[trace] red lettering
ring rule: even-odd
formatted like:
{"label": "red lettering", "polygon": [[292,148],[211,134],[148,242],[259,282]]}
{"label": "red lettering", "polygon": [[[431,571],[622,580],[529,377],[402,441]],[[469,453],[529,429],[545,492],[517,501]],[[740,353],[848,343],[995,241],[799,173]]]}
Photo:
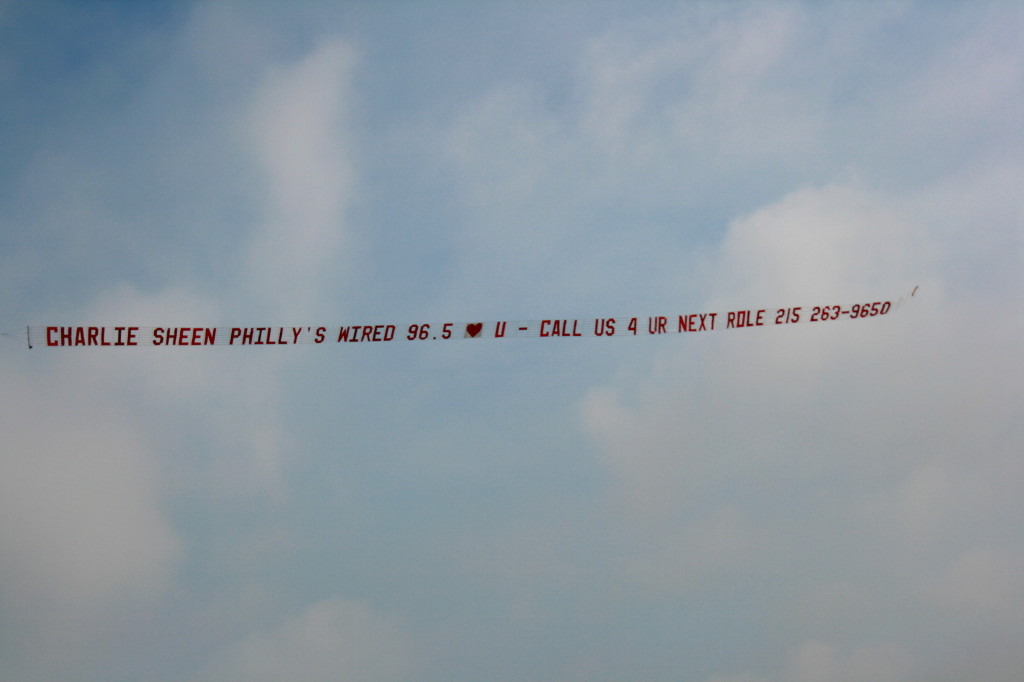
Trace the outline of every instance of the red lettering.
{"label": "red lettering", "polygon": [[395,325],[388,325],[385,329],[383,340],[385,341],[389,341],[393,340],[396,330]]}
{"label": "red lettering", "polygon": [[46,327],[46,345],[51,346],[101,346],[124,345],[135,345],[133,331],[139,328],[129,328],[129,342],[125,343],[123,334],[125,327],[114,328],[117,333],[116,337],[117,341],[112,341],[106,337],[106,327]]}
{"label": "red lettering", "polygon": [[243,331],[239,328],[232,328],[230,332],[229,339],[229,345],[233,345],[236,339],[238,339],[241,335]]}
{"label": "red lettering", "polygon": [[[563,337],[578,336],[582,336],[582,333],[578,331],[578,320],[573,320],[573,325],[571,331],[569,327],[569,320],[543,320],[541,326],[541,336],[559,336]],[[545,332],[545,323],[550,323],[551,327],[550,332]]]}
{"label": "red lettering", "polygon": [[293,327],[292,329],[293,337],[293,343],[297,344],[298,342],[299,337],[301,333],[301,328],[297,328]]}
{"label": "red lettering", "polygon": [[318,327],[316,331],[316,335],[313,341],[318,344],[322,343],[325,338],[326,327]]}
{"label": "red lettering", "polygon": [[[195,327],[167,328],[156,327],[153,331],[153,345],[170,345],[185,346],[216,345],[217,328]],[[137,334],[139,327],[117,327],[117,341],[112,345],[138,345]],[[239,339],[242,344],[252,343],[253,328],[236,328],[231,328],[229,336],[229,344],[235,344]],[[101,331],[100,339],[103,345],[110,345],[105,339],[105,333]]]}
{"label": "red lettering", "polygon": [[[354,325],[346,327],[339,327],[337,342],[364,342],[372,340],[380,340],[373,337],[377,328],[367,325]],[[394,335],[395,329],[393,325],[389,325],[385,332],[385,336],[384,340],[390,340]],[[318,338],[322,339],[324,328],[317,328]],[[318,339],[317,343],[321,343]]]}
{"label": "red lettering", "polygon": [[761,309],[755,313],[751,310],[730,312],[728,315],[727,328],[737,328],[757,326],[763,326],[765,309]]}
{"label": "red lettering", "polygon": [[540,326],[540,331],[539,336],[543,337],[547,337],[551,335],[550,332],[546,331],[546,325],[551,325],[551,320],[542,320]]}

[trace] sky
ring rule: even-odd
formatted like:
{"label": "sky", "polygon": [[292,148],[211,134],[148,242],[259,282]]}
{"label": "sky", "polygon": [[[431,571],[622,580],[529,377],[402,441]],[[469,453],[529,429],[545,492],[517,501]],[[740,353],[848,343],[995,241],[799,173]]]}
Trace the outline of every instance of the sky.
{"label": "sky", "polygon": [[[1017,681],[1024,662],[1024,191],[1024,7],[1015,2],[280,2],[86,3],[14,0],[0,4],[0,679],[184,682],[248,680],[834,682]],[[271,326],[638,316],[892,300],[918,286],[918,294],[896,313],[875,318],[686,335],[243,347],[27,348],[26,325]]]}

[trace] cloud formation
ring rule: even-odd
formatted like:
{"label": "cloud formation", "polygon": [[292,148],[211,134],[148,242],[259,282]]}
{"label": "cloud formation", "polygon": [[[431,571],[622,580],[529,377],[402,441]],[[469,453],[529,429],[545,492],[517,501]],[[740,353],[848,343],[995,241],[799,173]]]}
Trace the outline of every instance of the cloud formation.
{"label": "cloud formation", "polygon": [[[1018,679],[1024,573],[1020,526],[1022,262],[1021,9],[1012,3],[823,5],[809,3],[456,5],[360,4],[287,6],[212,1],[177,9],[109,7],[101,13],[13,4],[0,22],[0,129],[6,185],[0,192],[1,371],[7,390],[0,397],[0,676],[28,680],[384,679],[691,680],[714,682]],[[886,318],[643,339],[574,339],[281,348],[32,349],[13,343],[18,324],[261,325],[417,320],[637,315],[873,301],[905,294],[918,284],[918,296]]]}
{"label": "cloud formation", "polygon": [[325,271],[336,262],[345,231],[344,222],[353,191],[352,149],[348,138],[348,114],[353,96],[351,84],[355,56],[349,43],[337,38],[323,41],[298,63],[272,68],[257,92],[250,116],[251,146],[266,174],[268,194],[267,219],[254,237],[244,282],[251,282],[259,295],[268,299],[267,310],[276,315],[290,315],[301,321],[314,310]]}
{"label": "cloud formation", "polygon": [[257,682],[299,677],[310,682],[343,679],[357,681],[383,681],[409,679],[411,651],[405,635],[392,623],[375,613],[364,604],[335,598],[318,602],[299,615],[284,622],[272,632],[255,634],[229,648],[205,671],[192,680],[198,682],[207,680],[221,682],[237,681]]}
{"label": "cloud formation", "polygon": [[163,509],[158,448],[151,442],[151,436],[116,399],[110,399],[103,388],[74,371],[26,372],[5,361],[5,385],[0,412],[4,441],[0,462],[0,543],[3,547],[0,570],[4,577],[0,598],[11,637],[5,638],[2,674],[13,679],[38,680],[70,677],[96,664],[94,649],[105,644],[106,631],[119,631],[134,610],[156,605],[171,583],[183,552],[183,540]]}

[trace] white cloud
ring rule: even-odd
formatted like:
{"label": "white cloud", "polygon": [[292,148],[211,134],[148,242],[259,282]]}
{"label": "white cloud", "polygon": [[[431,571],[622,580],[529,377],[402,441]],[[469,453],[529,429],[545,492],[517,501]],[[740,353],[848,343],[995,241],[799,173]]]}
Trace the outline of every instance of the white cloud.
{"label": "white cloud", "polygon": [[[460,290],[485,299],[506,295],[510,305],[560,296],[585,305],[623,291],[648,303],[669,292],[710,292],[700,309],[720,311],[752,306],[810,306],[894,299],[920,284],[919,296],[890,318],[715,334],[688,339],[680,351],[659,350],[640,377],[628,371],[587,391],[580,404],[582,421],[615,492],[611,502],[631,540],[617,568],[624,583],[670,597],[702,595],[725,584],[753,590],[773,614],[793,614],[786,642],[839,633],[833,642],[800,648],[785,679],[910,679],[913,660],[943,660],[942,637],[970,640],[967,627],[916,636],[936,604],[980,604],[1002,590],[1013,572],[1020,505],[1010,492],[1022,474],[1011,453],[1019,450],[1021,364],[1014,359],[1024,300],[1018,135],[1021,98],[1011,85],[1020,69],[1020,47],[1009,39],[1020,13],[989,7],[954,29],[950,42],[906,28],[919,18],[905,5],[861,9],[761,6],[737,12],[689,8],[680,22],[624,25],[590,43],[569,97],[556,101],[519,83],[497,86],[455,121],[450,138],[466,225]],[[695,245],[686,220],[707,221],[709,213],[731,221],[719,240],[712,229],[700,232],[711,246]],[[991,575],[999,589],[967,591],[965,575]],[[885,627],[899,634],[877,646],[864,634]],[[991,628],[1007,615],[979,609],[976,618]],[[632,251],[655,231],[657,249]],[[992,555],[974,556],[981,538]],[[500,286],[467,288],[466,281]]]}
{"label": "white cloud", "polygon": [[374,612],[366,604],[335,598],[316,603],[298,616],[283,622],[276,630],[251,636],[221,653],[216,661],[193,680],[224,682],[240,681],[253,682],[299,679],[311,682],[341,680],[384,682],[405,679],[410,671],[412,649],[407,637],[394,623]]}
{"label": "white cloud", "polygon": [[713,511],[680,529],[662,533],[653,547],[629,559],[624,571],[631,582],[652,587],[659,594],[684,594],[721,579],[729,580],[739,567],[744,567],[757,559],[759,547],[756,537],[757,529],[743,517],[743,512],[734,507],[725,507]]}
{"label": "white cloud", "polygon": [[758,677],[748,674],[733,676],[715,675],[706,682],[860,682],[867,680],[882,682],[908,682],[922,679],[909,653],[898,645],[890,643],[861,645],[846,647],[818,639],[812,639],[801,643],[792,650],[782,669],[769,677]]}
{"label": "white cloud", "polygon": [[250,117],[251,142],[268,178],[267,220],[255,237],[244,281],[269,301],[266,309],[276,315],[287,315],[299,319],[313,310],[319,283],[335,261],[343,241],[345,212],[351,202],[353,189],[352,150],[347,134],[353,92],[351,80],[355,63],[354,49],[340,39],[324,40],[300,62],[270,70],[256,97]]}
{"label": "white cloud", "polygon": [[[1005,410],[997,400],[1013,387],[981,367],[1000,367],[993,357],[970,359],[971,371],[952,370],[937,377],[928,365],[944,362],[978,344],[968,320],[982,319],[988,311],[944,301],[944,289],[947,235],[933,236],[920,226],[932,216],[919,214],[914,200],[898,202],[851,186],[832,185],[821,189],[799,190],[731,225],[712,268],[719,294],[705,309],[719,311],[747,307],[801,305],[806,320],[812,305],[898,297],[920,282],[922,294],[888,319],[762,329],[755,333],[725,330],[708,335],[674,361],[662,361],[647,381],[624,392],[611,387],[594,389],[583,403],[584,420],[593,434],[605,444],[605,457],[638,504],[647,505],[708,483],[714,475],[731,476],[747,467],[790,462],[792,449],[802,450],[810,443],[832,442],[840,452],[853,445],[842,415],[851,408],[869,418],[878,435],[894,436],[906,426],[894,420],[893,408],[927,419],[993,404],[996,412],[976,414],[977,419],[1000,421]],[[977,393],[987,380],[993,395],[964,409],[957,400],[921,387],[931,382],[948,390],[951,379],[961,383],[961,392]],[[783,423],[796,423],[799,445],[784,434]],[[944,319],[964,315],[957,329],[943,331]],[[859,402],[881,385],[888,386],[886,395]],[[698,369],[686,360],[696,353],[704,360]],[[687,371],[685,382],[673,383],[674,372]],[[841,396],[831,389],[844,386]],[[950,432],[953,443],[963,440]],[[985,307],[984,299],[971,302]]]}
{"label": "white cloud", "polygon": [[[1009,3],[992,3],[977,15],[965,18],[965,23],[970,29],[957,37],[896,99],[894,110],[899,108],[908,121],[913,121],[917,136],[924,138],[945,137],[954,144],[950,147],[955,150],[969,139],[978,145],[973,150],[1020,153],[1021,143],[1013,138],[1024,106],[1019,87],[1024,71],[1024,53],[1017,38],[1017,28],[1024,17],[1019,6]],[[1002,139],[1011,145],[1008,149],[991,149],[984,140]]]}
{"label": "white cloud", "polygon": [[[544,299],[543,289],[590,303],[622,296],[657,298],[661,291],[700,287],[680,273],[707,269],[690,237],[708,229],[708,215],[733,217],[755,205],[745,203],[768,186],[790,191],[786,179],[844,180],[833,187],[808,189],[820,202],[795,192],[791,198],[821,225],[800,225],[804,237],[815,238],[814,229],[846,231],[876,217],[878,241],[856,242],[873,255],[891,251],[889,260],[870,259],[879,272],[890,272],[907,260],[888,228],[903,218],[844,179],[857,171],[856,162],[828,137],[856,137],[833,111],[831,84],[816,81],[809,87],[801,76],[814,74],[806,55],[820,47],[848,79],[851,63],[839,63],[840,46],[821,46],[821,16],[796,6],[761,5],[733,13],[707,6],[670,14],[660,23],[634,22],[592,40],[580,59],[567,103],[553,106],[544,94],[521,84],[498,84],[456,118],[446,142],[455,165],[457,198],[466,214],[455,286],[461,292],[487,284],[477,295]],[[785,264],[798,266],[793,276],[817,276],[837,262],[812,242],[805,246],[814,260],[792,258]],[[857,43],[888,10],[858,15],[854,34],[843,39]],[[793,248],[782,233],[758,241],[776,248]],[[753,222],[773,219],[765,214],[750,217]],[[740,228],[732,229],[738,240],[745,243]],[[839,216],[820,211],[842,208]],[[843,250],[841,239],[828,248]]]}
{"label": "white cloud", "polygon": [[[8,652],[8,673],[21,680],[66,678],[71,670],[103,669],[109,638],[157,603],[173,584],[186,547],[164,508],[175,499],[241,499],[284,493],[280,461],[286,446],[280,416],[279,361],[268,365],[244,351],[225,357],[225,348],[141,348],[34,349],[25,368],[8,367],[0,417],[6,444],[0,456],[0,567],[6,627],[30,635],[27,645]],[[158,294],[145,294],[128,285],[116,285],[79,310],[53,316],[83,324],[158,326],[216,326],[220,316],[217,302],[186,289],[170,287]]]}
{"label": "white cloud", "polygon": [[892,644],[861,646],[849,651],[840,650],[834,645],[820,641],[809,641],[802,644],[794,654],[790,670],[783,679],[793,680],[797,682],[855,682],[863,680],[871,680],[879,682],[908,682],[914,678],[910,656],[900,647]]}
{"label": "white cloud", "polygon": [[[762,628],[793,654],[776,677],[740,660],[713,681],[909,679],[918,660],[942,661],[945,642],[972,644],[964,622],[1014,640],[1020,621],[1020,385],[1022,171],[1018,152],[1020,52],[1014,18],[973,31],[944,53],[931,27],[925,51],[912,39],[895,50],[884,41],[916,36],[872,17],[900,12],[891,5],[864,10],[780,6],[681,6],[660,26],[629,22],[592,41],[566,91],[540,92],[528,83],[498,83],[448,128],[463,226],[436,238],[459,248],[458,273],[444,268],[424,285],[451,279],[459,308],[543,310],[618,300],[653,307],[705,290],[707,307],[841,302],[922,287],[920,299],[890,319],[711,334],[657,350],[646,371],[599,382],[581,402],[584,428],[617,495],[606,501],[592,480],[566,496],[563,522],[511,516],[503,538],[476,506],[442,505],[438,514],[468,514],[488,538],[456,558],[488,575],[487,600],[540,622],[559,605],[506,597],[548,583],[607,619],[624,612],[650,623],[635,594],[704,602],[734,586],[764,605]],[[236,349],[140,349],[129,351],[54,351],[41,364],[7,368],[0,501],[4,618],[27,646],[14,679],[57,647],[56,664],[32,670],[40,680],[67,678],[118,604],[148,605],[165,593],[181,558],[182,540],[163,511],[163,499],[287,492],[282,467],[295,435],[310,445],[366,449],[347,487],[390,478],[374,465],[379,425],[345,425],[324,433],[287,431],[305,393],[288,403],[286,360]],[[246,100],[241,113],[183,107],[206,124],[204,141],[225,117],[240,126],[224,138],[249,148],[266,181],[265,204],[239,209],[252,223],[236,240],[243,267],[198,287],[170,277],[153,293],[112,285],[67,317],[87,321],[193,325],[230,319],[241,310],[301,319],[317,310],[337,260],[347,257],[347,218],[357,195],[351,127],[355,52],[340,38],[318,41],[306,55],[268,67],[268,53],[293,48],[295,36],[236,3],[197,4],[186,46],[213,83]],[[333,598],[223,651],[199,679],[402,679],[409,671],[410,647],[400,627],[361,604]],[[267,524],[262,516],[189,566],[218,572],[229,586],[200,617],[172,608],[178,623],[243,627],[249,599],[265,614],[272,586],[308,556],[287,515],[317,511],[297,504]],[[75,202],[53,205],[69,255],[102,254],[111,244],[65,224],[131,225],[120,204],[99,202],[106,166],[64,148],[30,185],[79,188]],[[409,532],[398,506],[386,518],[367,507],[352,522],[353,537]],[[530,418],[531,393],[509,423],[553,449],[570,439]],[[731,627],[749,615],[713,608],[701,614],[713,628]],[[570,614],[550,628],[580,626],[579,639],[605,637]],[[383,485],[361,498],[384,507],[399,495]],[[392,417],[399,437],[416,432],[416,415]],[[178,588],[201,600],[204,577],[188,576]],[[439,492],[418,480],[409,509]],[[940,56],[918,74],[904,53]],[[122,247],[142,234],[112,229]],[[462,615],[436,606],[456,631]],[[1017,672],[1015,653],[1004,653],[1002,670]],[[236,532],[234,516],[215,532]],[[626,658],[644,651],[621,643]],[[249,292],[258,305],[236,305]]]}
{"label": "white cloud", "polygon": [[10,679],[63,679],[95,657],[93,649],[97,642],[124,627],[123,612],[156,603],[172,580],[182,552],[182,541],[164,513],[158,447],[106,387],[65,366],[62,371],[26,372],[8,364],[3,371],[6,389],[0,397],[0,430],[5,436],[0,458],[0,601],[3,605],[5,631],[33,634],[24,646],[14,647],[16,639],[9,639],[2,668]]}
{"label": "white cloud", "polygon": [[[152,446],[116,405],[79,378],[68,375],[27,378],[10,369],[9,391],[5,392],[3,415],[7,445],[4,450],[3,496],[5,537],[25,551],[4,552],[6,560],[23,567],[25,576],[87,602],[124,589],[145,591],[160,586],[177,551],[177,539],[160,511],[157,469]],[[55,422],[62,424],[61,430],[50,427]]]}
{"label": "white cloud", "polygon": [[[281,458],[289,444],[280,417],[280,357],[258,357],[244,349],[210,348],[139,348],[89,350],[90,362],[83,363],[78,349],[61,358],[67,371],[82,375],[88,382],[117,400],[150,437],[165,459],[164,474],[172,487],[221,496],[283,494]],[[101,294],[83,310],[67,317],[97,324],[178,327],[216,326],[223,324],[221,303],[183,287],[170,287],[156,294],[146,294],[124,284]],[[198,459],[187,454],[197,442],[205,443],[212,455]],[[181,425],[186,423],[188,438],[182,438]]]}
{"label": "white cloud", "polygon": [[[26,367],[8,366],[0,416],[6,444],[0,456],[0,600],[5,606],[5,626],[27,635],[29,644],[7,652],[9,674],[18,680],[67,678],[72,670],[104,669],[111,637],[157,604],[173,584],[186,549],[164,506],[181,499],[239,499],[284,494],[280,462],[285,448],[277,384],[280,361],[268,364],[243,351],[225,357],[226,348],[150,348],[30,349]],[[158,326],[216,326],[220,312],[213,300],[180,287],[149,295],[127,285],[117,285],[81,309],[53,316],[83,324]]]}
{"label": "white cloud", "polygon": [[920,229],[889,201],[855,186],[833,185],[821,188],[797,190],[779,201],[733,223],[723,244],[720,266],[716,269],[721,289],[735,295],[737,300],[754,302],[801,303],[809,296],[818,296],[821,302],[861,292],[903,293],[910,290],[931,267],[927,250],[921,251]]}
{"label": "white cloud", "polygon": [[[285,494],[280,459],[289,446],[281,420],[282,359],[220,348],[35,349],[26,369],[8,367],[2,414],[5,447],[0,456],[0,568],[6,628],[22,634],[27,645],[5,644],[6,672],[19,679],[69,678],[71,669],[106,670],[111,634],[130,623],[124,612],[143,613],[172,585],[185,548],[164,510],[164,503]],[[244,115],[256,154],[268,177],[266,220],[248,240],[250,260],[226,291],[252,288],[272,299],[258,308],[276,316],[307,312],[341,241],[343,213],[350,199],[352,174],[345,141],[353,55],[346,43],[326,40],[300,63],[272,70]],[[47,310],[48,319],[81,324],[159,326],[215,326],[245,307],[211,290],[200,291],[186,271],[152,292],[112,281],[75,309]],[[202,63],[205,36],[196,34],[190,48]],[[143,90],[151,95],[163,85],[151,83]],[[102,204],[91,192],[85,206]]]}
{"label": "white cloud", "polygon": [[[836,643],[809,642],[798,649],[785,679],[827,682],[862,679],[913,680],[911,660],[943,661],[950,655],[938,640],[968,644],[974,631],[1019,630],[1021,561],[1015,518],[1019,518],[1019,433],[1008,426],[1019,420],[1021,369],[1012,346],[1022,297],[1004,277],[986,277],[983,270],[952,270],[958,243],[969,244],[974,227],[963,208],[989,196],[985,211],[999,217],[981,238],[1008,245],[983,261],[1000,272],[1009,272],[1018,255],[1010,233],[1018,198],[980,190],[976,182],[946,182],[944,199],[923,210],[920,194],[886,197],[852,185],[799,190],[731,225],[714,262],[720,296],[706,306],[711,311],[772,302],[812,304],[883,292],[901,293],[920,280],[921,292],[904,309],[886,319],[708,334],[671,357],[651,363],[650,375],[593,389],[582,402],[583,421],[615,486],[625,521],[638,538],[621,568],[628,581],[665,594],[698,594],[723,580],[741,586],[752,580],[781,580],[803,593],[798,609],[780,593],[769,598],[776,613],[787,613],[790,638],[806,632],[843,633]],[[923,635],[916,637],[905,627],[888,645],[860,647],[854,635],[883,627],[907,617]],[[1016,659],[1004,656],[981,667],[1001,679]],[[952,622],[939,626],[925,615],[940,605]],[[933,229],[932,221],[943,205],[962,208],[945,212],[946,223]]]}
{"label": "white cloud", "polygon": [[706,682],[860,682],[867,680],[882,682],[908,682],[921,679],[911,656],[901,647],[892,643],[858,645],[853,647],[842,647],[826,641],[812,639],[801,643],[792,650],[783,670],[769,677],[756,677],[746,674],[735,676],[715,675]]}
{"label": "white cloud", "polygon": [[958,555],[934,578],[923,586],[924,596],[950,609],[956,617],[974,623],[981,616],[993,617],[1009,626],[1024,617],[1024,555],[1007,549],[982,547],[971,547]]}
{"label": "white cloud", "polygon": [[[581,128],[600,147],[627,155],[637,153],[637,142],[644,153],[660,156],[671,148],[694,149],[709,143],[719,151],[745,156],[788,143],[809,143],[807,121],[802,112],[804,98],[783,97],[775,77],[791,64],[801,37],[803,14],[796,6],[760,5],[739,13],[722,12],[718,7],[689,8],[680,16],[670,16],[661,24],[638,23],[593,40],[581,64],[580,91],[585,107]],[[802,134],[779,137],[781,130],[793,130],[797,124],[803,124]],[[769,122],[776,134],[768,137],[755,132]]]}

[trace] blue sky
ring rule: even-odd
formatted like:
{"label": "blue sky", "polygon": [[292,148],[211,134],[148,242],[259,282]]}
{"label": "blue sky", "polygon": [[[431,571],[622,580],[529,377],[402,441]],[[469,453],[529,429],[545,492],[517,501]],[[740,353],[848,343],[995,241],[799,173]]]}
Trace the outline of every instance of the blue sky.
{"label": "blue sky", "polygon": [[[0,5],[0,377],[0,678],[24,680],[689,680],[696,682],[890,682],[1019,679],[1024,617],[1022,291],[1024,12],[1017,3],[582,2],[14,3]],[[881,300],[921,286],[912,304],[883,319],[668,337],[225,348],[25,348],[24,326],[53,324],[263,326],[604,317]]]}

